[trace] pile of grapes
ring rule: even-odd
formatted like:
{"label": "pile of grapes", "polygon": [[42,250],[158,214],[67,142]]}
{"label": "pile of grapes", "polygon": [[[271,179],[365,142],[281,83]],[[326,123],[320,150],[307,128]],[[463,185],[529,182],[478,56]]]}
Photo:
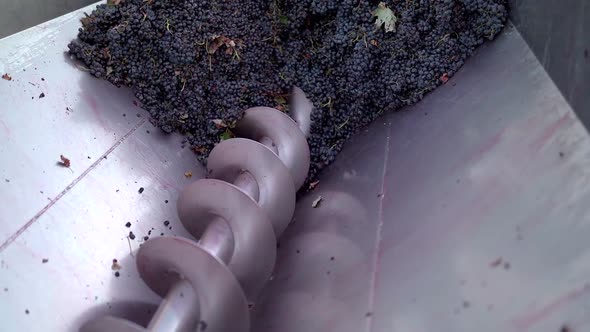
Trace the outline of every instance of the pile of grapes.
{"label": "pile of grapes", "polygon": [[77,39],[69,43],[69,51],[94,76],[105,79],[118,86],[129,86],[160,128],[167,132],[178,131],[186,135],[188,141],[203,161],[216,143],[232,136],[232,127],[248,107],[271,106],[289,113],[289,98],[293,86],[299,86],[313,103],[311,134],[308,139],[312,155],[309,179],[315,178],[321,169],[332,162],[346,140],[381,114],[415,103],[452,76],[484,41],[491,40],[502,30],[507,18],[507,4],[504,0],[205,0],[110,0],[83,18]]}

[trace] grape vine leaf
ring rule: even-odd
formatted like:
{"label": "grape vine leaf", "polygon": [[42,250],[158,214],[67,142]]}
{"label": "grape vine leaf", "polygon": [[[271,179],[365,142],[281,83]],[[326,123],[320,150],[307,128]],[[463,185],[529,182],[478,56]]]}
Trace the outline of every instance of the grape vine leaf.
{"label": "grape vine leaf", "polygon": [[279,18],[279,22],[284,25],[288,25],[289,21],[287,16],[283,15],[280,15]]}
{"label": "grape vine leaf", "polygon": [[228,128],[220,135],[220,140],[222,141],[230,139],[235,137],[234,133]]}
{"label": "grape vine leaf", "polygon": [[377,18],[375,23],[376,29],[380,29],[383,25],[386,32],[395,32],[396,28],[395,25],[397,21],[397,18],[391,9],[387,7],[386,2],[380,2],[377,9],[373,11],[373,16],[376,16]]}

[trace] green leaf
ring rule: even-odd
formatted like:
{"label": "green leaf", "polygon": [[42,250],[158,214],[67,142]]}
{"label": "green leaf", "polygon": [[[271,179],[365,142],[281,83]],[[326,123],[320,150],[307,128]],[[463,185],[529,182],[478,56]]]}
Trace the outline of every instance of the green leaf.
{"label": "green leaf", "polygon": [[227,129],[220,135],[220,140],[222,141],[230,139],[235,137],[235,136],[231,130]]}
{"label": "green leaf", "polygon": [[287,16],[283,15],[280,15],[279,18],[279,22],[284,25],[288,25],[289,21]]}
{"label": "green leaf", "polygon": [[284,105],[288,103],[287,102],[285,98],[281,96],[278,96],[274,98],[274,102],[280,105]]}
{"label": "green leaf", "polygon": [[373,15],[377,17],[375,24],[376,29],[380,29],[383,25],[386,32],[395,32],[396,30],[395,25],[397,21],[397,17],[396,17],[391,9],[387,7],[386,2],[380,2],[377,9],[373,11]]}

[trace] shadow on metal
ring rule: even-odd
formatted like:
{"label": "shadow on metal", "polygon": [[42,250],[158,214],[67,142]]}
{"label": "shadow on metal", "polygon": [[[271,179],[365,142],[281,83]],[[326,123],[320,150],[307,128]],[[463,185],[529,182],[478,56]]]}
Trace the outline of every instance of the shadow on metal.
{"label": "shadow on metal", "polygon": [[158,308],[158,306],[151,303],[127,301],[113,301],[108,304],[108,306],[98,305],[81,314],[72,326],[76,326],[69,331],[72,332],[79,332],[79,327],[87,322],[107,315],[125,319],[135,323],[141,326],[147,326],[151,318]]}

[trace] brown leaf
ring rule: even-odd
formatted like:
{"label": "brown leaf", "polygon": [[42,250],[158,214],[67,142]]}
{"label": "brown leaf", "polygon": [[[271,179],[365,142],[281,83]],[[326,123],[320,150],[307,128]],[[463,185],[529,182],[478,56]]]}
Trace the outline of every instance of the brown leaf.
{"label": "brown leaf", "polygon": [[312,203],[312,208],[316,208],[319,207],[320,203],[323,199],[323,197],[322,196],[318,196]]}
{"label": "brown leaf", "polygon": [[68,168],[71,166],[71,160],[62,155],[60,155],[60,160],[62,160],[58,163],[61,165]]}
{"label": "brown leaf", "polygon": [[212,38],[212,42],[209,46],[208,50],[207,50],[210,55],[214,54],[223,44],[223,36],[213,36]]}
{"label": "brown leaf", "polygon": [[498,265],[502,264],[502,260],[503,261],[502,257],[500,257],[498,258],[492,262],[490,263],[490,267],[494,268],[500,266]]}
{"label": "brown leaf", "polygon": [[215,35],[210,39],[212,39],[212,43],[208,46],[207,52],[211,55],[215,54],[218,49],[222,46],[226,46],[225,54],[230,55],[234,54],[236,47],[242,45],[239,45],[233,40],[225,36],[219,35]]}
{"label": "brown leaf", "polygon": [[319,179],[318,181],[312,182],[309,184],[309,190],[311,190],[315,189],[320,182]]}
{"label": "brown leaf", "polygon": [[185,172],[184,174],[186,178],[192,178],[192,171],[187,171],[189,172]]}
{"label": "brown leaf", "polygon": [[449,76],[448,73],[444,73],[440,78],[440,80],[444,83],[445,83],[449,80]]}
{"label": "brown leaf", "polygon": [[110,49],[107,46],[105,49],[104,47],[102,51],[103,53],[103,57],[109,59],[111,59]]}
{"label": "brown leaf", "polygon": [[118,262],[118,260],[117,259],[113,259],[111,268],[113,271],[117,271],[121,269],[122,267]]}
{"label": "brown leaf", "polygon": [[219,119],[215,119],[211,121],[215,124],[216,127],[220,129],[223,128],[227,128],[227,125],[223,120]]}
{"label": "brown leaf", "polygon": [[192,148],[195,153],[201,154],[205,154],[207,150],[205,147],[201,146],[196,146]]}
{"label": "brown leaf", "polygon": [[92,23],[93,19],[86,13],[84,13],[85,17],[81,18],[80,21],[82,23],[83,27],[87,27]]}
{"label": "brown leaf", "polygon": [[2,75],[2,79],[9,81],[13,80],[11,79],[13,78],[6,73]]}

